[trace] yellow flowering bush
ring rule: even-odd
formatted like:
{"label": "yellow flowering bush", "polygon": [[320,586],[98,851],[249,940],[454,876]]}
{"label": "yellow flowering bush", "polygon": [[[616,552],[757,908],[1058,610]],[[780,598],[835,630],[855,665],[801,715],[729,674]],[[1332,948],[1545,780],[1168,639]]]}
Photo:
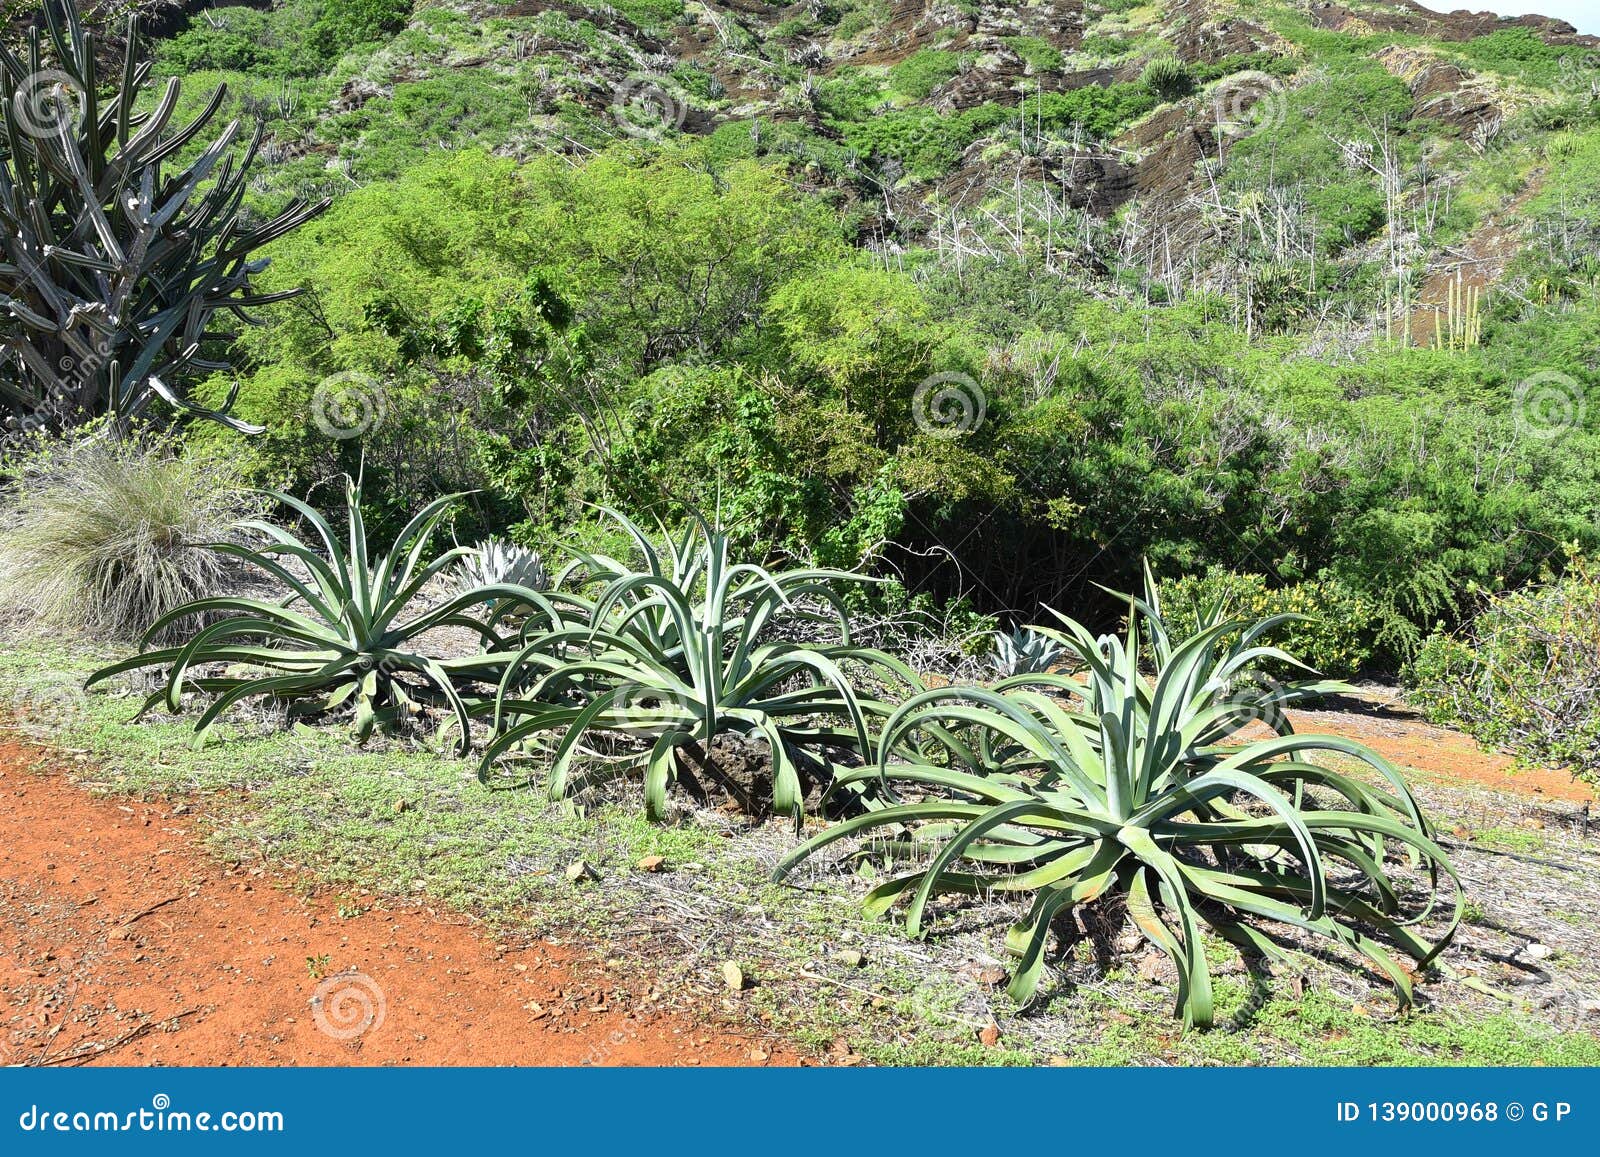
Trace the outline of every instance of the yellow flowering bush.
{"label": "yellow flowering bush", "polygon": [[1273,588],[1264,575],[1213,568],[1205,572],[1161,583],[1162,612],[1175,635],[1195,633],[1203,616],[1221,599],[1231,615],[1254,620],[1288,612],[1303,615],[1307,618],[1286,624],[1274,633],[1273,643],[1323,674],[1341,678],[1356,675],[1372,658],[1379,608],[1369,599],[1335,576],[1324,574],[1311,581]]}
{"label": "yellow flowering bush", "polygon": [[1408,672],[1416,701],[1433,721],[1460,727],[1486,745],[1505,748],[1526,762],[1569,767],[1580,778],[1600,780],[1600,573],[1592,563],[1578,557],[1559,580],[1506,595],[1491,596],[1483,612],[1459,635],[1436,633],[1423,646]]}

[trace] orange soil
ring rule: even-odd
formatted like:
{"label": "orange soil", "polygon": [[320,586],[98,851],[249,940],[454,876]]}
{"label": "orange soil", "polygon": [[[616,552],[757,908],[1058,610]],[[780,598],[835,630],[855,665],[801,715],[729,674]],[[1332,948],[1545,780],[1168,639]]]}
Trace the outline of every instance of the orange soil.
{"label": "orange soil", "polygon": [[1595,801],[1594,790],[1567,771],[1520,767],[1507,755],[1482,750],[1469,736],[1425,722],[1404,706],[1384,707],[1371,714],[1325,711],[1290,711],[1290,720],[1297,731],[1333,733],[1363,742],[1398,766],[1425,774],[1442,782],[1468,782],[1511,793],[1583,804]]}
{"label": "orange soil", "polygon": [[352,918],[338,918],[332,897],[304,899],[289,891],[294,881],[229,869],[201,852],[192,823],[162,807],[96,799],[70,782],[34,749],[0,740],[0,1063],[96,1063],[159,1065],[515,1064],[524,1065],[704,1065],[794,1064],[796,1056],[770,1043],[700,1026],[681,1014],[653,1011],[648,982],[615,976],[582,954],[548,944],[498,945],[476,930],[419,910],[372,908]]}

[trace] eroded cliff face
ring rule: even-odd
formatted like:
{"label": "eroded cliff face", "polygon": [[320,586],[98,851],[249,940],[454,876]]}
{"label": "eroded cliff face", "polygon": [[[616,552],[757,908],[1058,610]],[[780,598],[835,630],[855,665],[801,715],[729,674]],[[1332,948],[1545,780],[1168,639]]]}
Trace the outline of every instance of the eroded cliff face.
{"label": "eroded cliff face", "polygon": [[1307,15],[1317,26],[1336,31],[1348,31],[1362,23],[1375,30],[1409,32],[1436,40],[1461,42],[1507,27],[1525,27],[1549,43],[1592,44],[1596,38],[1581,36],[1568,22],[1539,15],[1503,17],[1489,11],[1474,12],[1462,9],[1446,13],[1435,12],[1409,0],[1387,0],[1379,4],[1363,4],[1354,9],[1335,3],[1315,1],[1303,6]]}

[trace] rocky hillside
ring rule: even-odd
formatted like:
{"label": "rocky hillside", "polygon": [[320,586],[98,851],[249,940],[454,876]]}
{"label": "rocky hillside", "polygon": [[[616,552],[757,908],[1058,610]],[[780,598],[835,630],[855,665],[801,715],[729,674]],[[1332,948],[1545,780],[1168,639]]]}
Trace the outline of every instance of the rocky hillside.
{"label": "rocky hillside", "polygon": [[618,140],[705,135],[717,154],[785,158],[795,179],[849,210],[862,243],[895,255],[928,249],[957,262],[1035,248],[1049,267],[1098,280],[1103,290],[1169,301],[1199,286],[1246,294],[1250,326],[1370,334],[1455,323],[1446,301],[1491,281],[1521,242],[1496,235],[1493,261],[1478,250],[1505,202],[1537,195],[1554,147],[1565,156],[1580,148],[1600,75],[1600,43],[1553,19],[1429,12],[1406,0],[1350,4],[1261,0],[1045,0],[982,4],[966,0],[809,0],[805,3],[533,0],[252,0],[234,6],[162,1],[144,6],[158,36],[159,69],[193,78],[194,100],[211,80],[230,82],[238,110],[269,121],[262,200],[332,193],[399,175],[431,151],[477,145],[505,155],[588,154]]}

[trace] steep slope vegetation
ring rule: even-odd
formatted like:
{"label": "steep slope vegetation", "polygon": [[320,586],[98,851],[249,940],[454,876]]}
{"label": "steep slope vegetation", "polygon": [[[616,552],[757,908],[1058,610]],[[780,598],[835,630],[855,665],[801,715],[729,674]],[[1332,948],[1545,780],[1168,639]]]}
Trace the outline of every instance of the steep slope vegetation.
{"label": "steep slope vegetation", "polygon": [[[1136,585],[1142,560],[1210,582],[1237,570],[1282,600],[1313,600],[1344,626],[1327,641],[1328,666],[1397,666],[1435,625],[1470,613],[1480,590],[1518,586],[1600,546],[1600,216],[1600,43],[1554,20],[1430,13],[1408,2],[819,0],[795,4],[556,0],[265,0],[237,6],[155,5],[157,72],[184,77],[191,109],[225,82],[232,112],[265,121],[269,139],[250,196],[263,214],[296,196],[336,196],[327,218],[278,246],[264,285],[312,291],[239,338],[243,413],[269,432],[239,449],[270,480],[304,486],[363,461],[389,516],[441,489],[481,487],[476,522],[536,542],[591,530],[582,502],[602,498],[639,512],[718,508],[764,546],[853,565],[866,557],[902,577],[883,610],[928,609],[962,596],[984,613],[1030,617],[1041,601],[1093,613],[1098,584]],[[331,440],[312,418],[354,380],[375,420]]]}

